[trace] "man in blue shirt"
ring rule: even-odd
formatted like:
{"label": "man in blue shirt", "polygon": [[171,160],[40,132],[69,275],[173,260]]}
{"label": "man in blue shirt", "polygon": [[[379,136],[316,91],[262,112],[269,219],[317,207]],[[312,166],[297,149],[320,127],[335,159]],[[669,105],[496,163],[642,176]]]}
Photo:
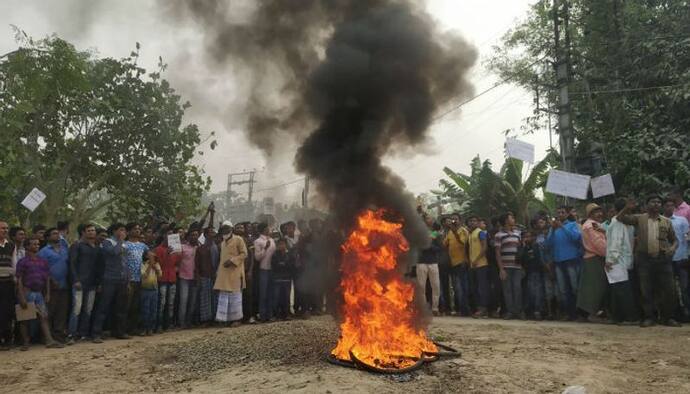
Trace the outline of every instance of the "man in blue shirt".
{"label": "man in blue shirt", "polygon": [[548,234],[546,242],[549,249],[555,266],[557,286],[561,296],[560,300],[564,319],[575,320],[577,316],[576,309],[577,290],[579,282],[580,271],[582,255],[582,237],[579,227],[574,219],[570,214],[572,208],[563,206],[557,209],[557,216],[551,223],[552,227]]}
{"label": "man in blue shirt", "polygon": [[130,335],[140,334],[139,324],[140,322],[139,309],[141,289],[141,269],[144,253],[149,251],[148,245],[141,241],[141,226],[137,223],[132,222],[126,225],[127,237],[127,241],[123,242],[126,252],[126,260],[129,273],[128,302],[128,312],[127,329]]}
{"label": "man in blue shirt", "polygon": [[49,228],[46,232],[47,245],[39,251],[38,256],[48,261],[50,272],[51,287],[50,285],[49,319],[53,334],[54,340],[65,343],[66,338],[66,327],[69,310],[70,296],[68,281],[68,273],[69,269],[68,258],[68,250],[60,240],[60,234],[57,228]]}
{"label": "man in blue shirt", "polygon": [[682,320],[687,321],[690,316],[689,304],[690,300],[690,293],[688,275],[688,234],[690,231],[690,225],[685,217],[674,214],[675,207],[675,201],[671,199],[667,199],[664,203],[664,215],[671,220],[674,232],[678,241],[678,247],[675,252],[673,258],[673,267],[675,274],[678,278],[681,299],[683,302],[682,310],[680,311]]}

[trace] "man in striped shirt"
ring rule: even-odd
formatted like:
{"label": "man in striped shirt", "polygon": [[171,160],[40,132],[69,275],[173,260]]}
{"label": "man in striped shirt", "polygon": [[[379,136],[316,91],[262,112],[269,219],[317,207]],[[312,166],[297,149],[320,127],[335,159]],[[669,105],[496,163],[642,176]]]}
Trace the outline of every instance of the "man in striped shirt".
{"label": "man in striped shirt", "polygon": [[501,229],[494,237],[496,256],[507,311],[504,316],[505,319],[514,319],[522,316],[522,289],[521,282],[524,275],[522,268],[516,258],[521,241],[521,236],[520,232],[516,227],[515,217],[512,212],[508,212],[500,216],[499,221]]}

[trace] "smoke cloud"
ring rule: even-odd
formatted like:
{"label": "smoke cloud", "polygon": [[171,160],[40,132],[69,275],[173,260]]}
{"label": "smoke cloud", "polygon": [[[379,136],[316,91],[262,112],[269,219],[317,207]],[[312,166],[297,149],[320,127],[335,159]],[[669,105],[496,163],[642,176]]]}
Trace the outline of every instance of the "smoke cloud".
{"label": "smoke cloud", "polygon": [[249,96],[246,101],[246,129],[249,140],[270,156],[285,145],[281,141],[297,139],[301,144],[294,159],[297,170],[311,177],[317,190],[329,205],[340,228],[349,228],[360,211],[370,206],[387,207],[405,220],[405,235],[413,247],[421,247],[428,243],[428,233],[414,209],[413,196],[405,191],[404,181],[382,165],[382,158],[395,147],[420,147],[427,139],[427,131],[437,107],[472,93],[472,88],[466,77],[477,58],[476,50],[459,37],[439,30],[432,19],[417,2],[388,0],[262,0],[234,3],[218,0],[160,0],[167,13],[181,20],[193,19],[203,30],[209,60],[217,67],[250,69]]}

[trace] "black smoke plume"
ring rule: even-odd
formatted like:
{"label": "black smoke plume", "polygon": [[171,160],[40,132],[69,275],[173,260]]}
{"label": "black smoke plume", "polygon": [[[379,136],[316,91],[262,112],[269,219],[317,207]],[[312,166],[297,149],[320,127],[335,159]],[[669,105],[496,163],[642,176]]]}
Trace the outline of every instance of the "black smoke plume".
{"label": "black smoke plume", "polygon": [[435,110],[450,101],[470,94],[472,90],[466,76],[476,59],[476,51],[458,36],[440,32],[433,20],[417,2],[388,0],[259,0],[252,2],[246,18],[237,21],[229,2],[218,0],[175,0],[162,2],[171,14],[181,17],[192,17],[203,28],[210,58],[218,65],[242,65],[253,71],[250,96],[247,100],[247,128],[249,139],[269,155],[279,148],[279,133],[286,133],[302,141],[295,158],[296,169],[310,176],[322,197],[328,202],[340,228],[347,229],[361,210],[373,206],[390,208],[405,219],[405,234],[413,247],[425,246],[429,235],[414,208],[412,195],[406,192],[404,182],[381,163],[382,159],[393,146],[414,146],[424,142]]}

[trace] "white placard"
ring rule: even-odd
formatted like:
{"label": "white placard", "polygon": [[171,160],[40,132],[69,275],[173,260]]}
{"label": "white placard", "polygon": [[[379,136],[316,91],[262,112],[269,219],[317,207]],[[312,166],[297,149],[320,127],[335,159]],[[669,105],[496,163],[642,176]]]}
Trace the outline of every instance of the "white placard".
{"label": "white placard", "polygon": [[546,186],[546,191],[555,194],[563,196],[570,197],[582,200],[586,200],[590,184],[590,176],[571,173],[554,169],[550,171]]}
{"label": "white placard", "polygon": [[45,200],[46,196],[43,192],[36,188],[33,188],[29,194],[24,199],[21,204],[32,212]]}
{"label": "white placard", "polygon": [[515,158],[521,160],[525,162],[534,163],[535,153],[535,149],[534,145],[526,142],[520,141],[514,138],[510,138],[506,140],[505,147],[506,153],[508,157]]}
{"label": "white placard", "polygon": [[167,240],[168,238],[168,247],[174,252],[181,252],[182,250],[182,246],[180,236],[179,234],[169,234]]}
{"label": "white placard", "polygon": [[610,174],[606,174],[598,177],[591,178],[591,186],[592,190],[593,198],[598,198],[604,196],[615,194],[615,188]]}
{"label": "white placard", "polygon": [[627,281],[629,279],[628,275],[628,271],[625,265],[619,263],[612,266],[610,271],[606,271],[607,279],[610,284]]}

